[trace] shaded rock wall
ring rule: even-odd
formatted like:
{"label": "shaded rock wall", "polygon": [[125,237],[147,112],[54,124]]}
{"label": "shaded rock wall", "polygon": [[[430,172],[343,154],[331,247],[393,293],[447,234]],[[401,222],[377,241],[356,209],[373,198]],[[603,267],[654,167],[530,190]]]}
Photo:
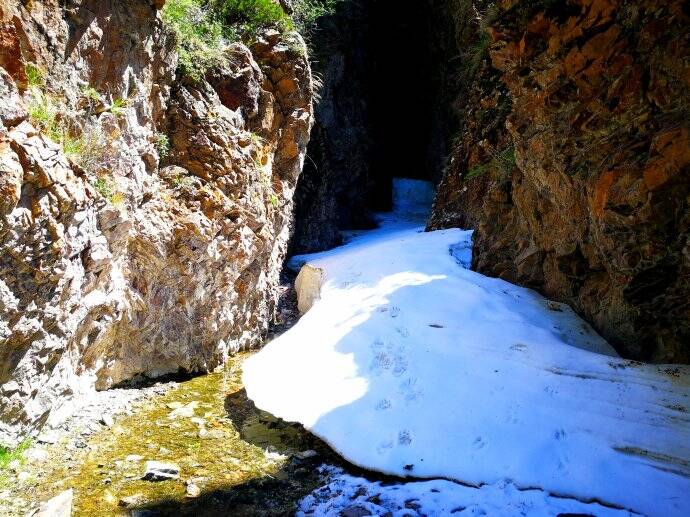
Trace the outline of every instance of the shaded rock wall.
{"label": "shaded rock wall", "polygon": [[[303,163],[312,120],[310,68],[300,36],[269,31],[250,49],[236,43],[227,49],[225,64],[196,85],[175,77],[176,56],[155,7],[146,0],[107,1],[91,0],[61,2],[51,0],[1,8],[0,129],[0,190],[3,194],[0,221],[0,440],[11,441],[48,423],[56,426],[74,408],[82,394],[140,376],[156,376],[179,371],[198,372],[214,369],[233,351],[259,344],[274,310],[278,277],[287,245],[294,189]],[[76,151],[51,140],[25,108],[36,102],[36,87],[29,88],[24,66],[34,61],[47,77],[41,93],[59,107],[62,132],[85,144]],[[100,91],[98,102],[84,91]]]}
{"label": "shaded rock wall", "polygon": [[[684,363],[690,360],[690,231],[690,137],[688,88],[690,84],[690,40],[688,3],[677,1],[572,0],[567,3],[504,1],[493,11],[487,3],[476,2],[487,30],[477,22],[459,23],[473,52],[465,55],[464,66],[471,69],[462,86],[473,106],[461,111],[461,131],[437,195],[430,229],[458,225],[476,228],[474,266],[481,272],[533,287],[556,299],[571,304],[627,357]],[[477,49],[485,49],[487,59],[475,60]]]}
{"label": "shaded rock wall", "polygon": [[407,177],[439,181],[454,122],[454,114],[447,109],[456,89],[451,65],[456,59],[446,51],[452,47],[452,20],[439,0],[407,0],[396,2],[394,9],[388,0],[343,0],[333,15],[321,18],[311,38],[313,66],[322,83],[316,108],[316,119],[304,172],[300,178],[296,198],[295,231],[291,247],[291,253],[320,251],[340,243],[340,229],[372,227],[371,212],[391,209],[392,177]]}

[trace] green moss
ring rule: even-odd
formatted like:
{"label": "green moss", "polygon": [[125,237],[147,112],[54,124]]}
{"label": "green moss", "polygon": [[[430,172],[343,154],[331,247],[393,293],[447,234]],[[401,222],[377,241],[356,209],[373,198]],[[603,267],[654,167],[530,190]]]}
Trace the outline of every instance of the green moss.
{"label": "green moss", "polygon": [[117,117],[123,116],[127,107],[127,100],[121,98],[117,98],[113,100],[110,108],[110,112]]}
{"label": "green moss", "polygon": [[[142,508],[169,508],[173,511],[191,505],[199,505],[198,513],[191,511],[188,515],[204,514],[203,505],[209,503],[203,497],[196,501],[186,499],[184,481],[190,478],[204,478],[200,484],[205,494],[223,493],[227,500],[223,503],[234,507],[233,497],[241,497],[241,507],[247,509],[246,515],[266,515],[265,498],[286,512],[294,508],[294,502],[318,485],[318,477],[313,471],[294,474],[290,454],[314,448],[326,459],[329,450],[299,426],[283,422],[257,409],[247,398],[241,382],[241,364],[247,354],[230,359],[227,369],[223,371],[192,379],[142,407],[135,410],[132,416],[117,419],[114,426],[95,435],[89,442],[90,451],[78,468],[66,469],[58,467],[40,487],[48,495],[69,488],[75,489],[74,517],[97,515],[130,515],[117,504],[124,497],[141,494]],[[145,459],[176,463],[181,468],[180,480],[154,483],[142,480]],[[204,429],[215,432],[213,438],[200,438],[199,425],[186,417],[169,418],[173,407],[195,403],[195,416],[204,420]],[[292,477],[290,484],[281,484],[268,491],[264,483]],[[125,461],[128,455],[143,456],[142,461]]]}
{"label": "green moss", "polygon": [[31,446],[32,442],[29,438],[20,443],[17,447],[11,448],[0,444],[0,488],[6,485],[10,477],[7,471],[8,467],[12,462],[17,461],[23,465],[24,463],[24,452]]}
{"label": "green moss", "polygon": [[154,144],[156,148],[161,159],[163,159],[167,157],[170,151],[170,143],[169,139],[167,135],[163,133],[156,133],[155,140]]}

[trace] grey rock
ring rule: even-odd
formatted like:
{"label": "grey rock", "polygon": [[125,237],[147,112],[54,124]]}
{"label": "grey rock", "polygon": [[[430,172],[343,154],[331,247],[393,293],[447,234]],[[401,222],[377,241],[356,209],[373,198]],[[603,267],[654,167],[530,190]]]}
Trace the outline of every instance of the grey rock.
{"label": "grey rock", "polygon": [[33,515],[33,517],[68,517],[72,515],[73,490],[69,489],[59,494],[41,505],[37,511]]}

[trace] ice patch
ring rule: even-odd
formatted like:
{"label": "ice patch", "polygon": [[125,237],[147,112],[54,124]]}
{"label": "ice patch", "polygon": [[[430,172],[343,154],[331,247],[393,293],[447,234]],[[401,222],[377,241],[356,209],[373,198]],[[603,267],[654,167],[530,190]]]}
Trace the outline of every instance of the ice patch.
{"label": "ice patch", "polygon": [[462,485],[444,480],[437,480],[387,484],[345,474],[340,468],[324,465],[320,469],[325,478],[325,485],[314,491],[300,501],[296,517],[339,517],[343,515],[400,516],[410,517],[472,516],[513,517],[521,515],[532,517],[552,517],[563,514],[604,517],[628,517],[635,515],[628,511],[604,507],[600,504],[553,497],[539,489],[520,490],[510,481],[504,480],[477,488]]}

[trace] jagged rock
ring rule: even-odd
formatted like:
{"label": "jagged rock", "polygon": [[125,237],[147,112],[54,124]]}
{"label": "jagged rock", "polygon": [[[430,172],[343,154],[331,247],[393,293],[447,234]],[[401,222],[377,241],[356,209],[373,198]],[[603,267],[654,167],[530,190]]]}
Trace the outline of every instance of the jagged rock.
{"label": "jagged rock", "polygon": [[28,115],[23,101],[19,95],[19,92],[15,83],[11,76],[2,68],[0,68],[0,126],[12,127],[24,120]]}

